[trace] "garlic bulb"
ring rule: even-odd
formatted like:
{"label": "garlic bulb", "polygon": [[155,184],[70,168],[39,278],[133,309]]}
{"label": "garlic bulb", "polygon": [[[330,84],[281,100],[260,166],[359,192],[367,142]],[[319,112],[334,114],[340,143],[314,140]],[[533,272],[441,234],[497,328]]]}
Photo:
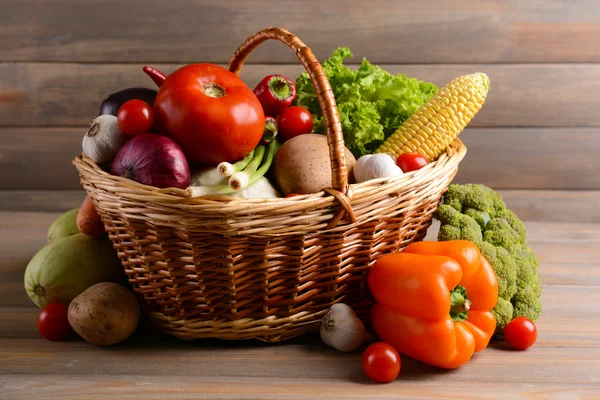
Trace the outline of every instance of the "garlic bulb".
{"label": "garlic bulb", "polygon": [[366,165],[373,156],[374,155],[364,155],[357,160],[353,169],[353,171],[356,182],[360,183],[366,181],[365,177]]}
{"label": "garlic bulb", "polygon": [[117,121],[117,117],[112,115],[102,115],[94,119],[94,120],[88,131],[83,138],[82,147],[84,153],[92,160],[98,164],[107,164],[111,163],[117,153],[125,143],[128,138],[120,129]]}
{"label": "garlic bulb", "polygon": [[357,349],[363,342],[365,335],[365,328],[362,322],[356,315],[352,308],[343,303],[339,303],[332,306],[321,322],[320,331],[321,338],[325,344],[338,350],[344,352],[351,352]]}
{"label": "garlic bulb", "polygon": [[383,153],[377,153],[379,154],[361,156],[354,166],[354,175],[357,183],[359,183],[374,179],[392,177],[402,175],[403,171],[397,166],[393,158],[389,154]]}

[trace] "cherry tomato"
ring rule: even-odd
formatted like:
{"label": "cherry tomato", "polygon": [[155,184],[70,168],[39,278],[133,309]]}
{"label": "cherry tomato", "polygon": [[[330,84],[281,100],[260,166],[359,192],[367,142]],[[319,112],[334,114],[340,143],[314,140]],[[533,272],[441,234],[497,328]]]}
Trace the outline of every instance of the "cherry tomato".
{"label": "cherry tomato", "polygon": [[118,124],[121,130],[126,134],[130,136],[134,136],[140,134],[150,132],[154,124],[154,113],[152,107],[147,103],[138,99],[134,99],[126,102],[120,107],[117,116]]}
{"label": "cherry tomato", "polygon": [[304,107],[300,106],[293,106],[283,110],[277,118],[278,130],[280,135],[284,141],[303,134],[311,133],[313,126],[313,121],[311,113]]}
{"label": "cherry tomato", "polygon": [[368,347],[363,354],[362,359],[362,367],[365,374],[369,379],[379,383],[387,383],[395,380],[399,374],[401,366],[400,356],[394,347],[384,342],[377,342]]}
{"label": "cherry tomato", "polygon": [[204,63],[187,65],[170,74],[160,87],[154,105],[157,131],[168,135],[181,145],[189,161],[215,165],[223,161],[232,162],[240,159],[249,154],[259,143],[262,137],[265,123],[265,116],[259,100],[249,87],[238,76],[224,68],[217,65]]}
{"label": "cherry tomato", "polygon": [[507,324],[504,330],[504,336],[505,340],[509,346],[519,350],[524,350],[532,346],[536,342],[537,336],[537,329],[535,324],[529,319],[525,317],[517,317]]}
{"label": "cherry tomato", "polygon": [[416,153],[403,153],[398,157],[396,162],[397,166],[401,168],[404,173],[406,173],[417,170],[428,164],[427,159],[422,154]]}
{"label": "cherry tomato", "polygon": [[58,341],[64,339],[72,330],[72,329],[68,320],[68,309],[63,304],[57,303],[52,303],[43,308],[38,315],[37,322],[37,328],[40,333],[49,340],[54,341]]}

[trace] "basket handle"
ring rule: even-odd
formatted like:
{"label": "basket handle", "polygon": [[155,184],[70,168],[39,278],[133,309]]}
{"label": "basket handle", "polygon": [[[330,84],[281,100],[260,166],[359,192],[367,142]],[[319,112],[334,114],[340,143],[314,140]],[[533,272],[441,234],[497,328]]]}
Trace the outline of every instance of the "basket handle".
{"label": "basket handle", "polygon": [[[308,73],[314,86],[324,118],[332,172],[332,187],[344,196],[348,193],[348,174],[345,159],[345,148],[339,115],[331,86],[319,62],[310,49],[296,36],[283,28],[272,27],[260,31],[248,38],[238,49],[230,59],[228,67],[230,71],[238,75],[243,64],[251,52],[266,40],[272,39],[279,40],[293,50]],[[342,206],[353,220],[353,212],[347,210],[347,205]]]}

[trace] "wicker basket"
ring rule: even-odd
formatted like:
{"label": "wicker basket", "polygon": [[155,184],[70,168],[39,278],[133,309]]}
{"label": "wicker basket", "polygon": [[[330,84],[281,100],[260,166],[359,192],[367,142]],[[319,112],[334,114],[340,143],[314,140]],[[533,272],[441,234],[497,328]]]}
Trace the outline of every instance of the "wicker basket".
{"label": "wicker basket", "polygon": [[154,324],[165,332],[184,339],[208,338],[239,339],[253,338],[271,342],[281,341],[315,329],[328,307],[337,302],[349,303],[360,315],[367,315],[371,302],[366,282],[369,266],[383,254],[398,251],[413,241],[423,239],[442,195],[457,171],[458,165],[466,152],[465,146],[457,139],[439,159],[420,170],[397,177],[349,185],[344,156],[344,142],[336,106],[329,83],[320,65],[308,47],[292,34],[280,28],[268,28],[250,37],[231,58],[228,69],[237,74],[250,52],[267,39],[278,39],[293,50],[313,80],[325,119],[331,160],[333,187],[316,194],[277,199],[236,199],[228,197],[192,198],[189,191],[176,189],[155,189],[105,172],[85,156],[78,156],[74,161],[84,187],[91,196],[119,255],[129,280]]}

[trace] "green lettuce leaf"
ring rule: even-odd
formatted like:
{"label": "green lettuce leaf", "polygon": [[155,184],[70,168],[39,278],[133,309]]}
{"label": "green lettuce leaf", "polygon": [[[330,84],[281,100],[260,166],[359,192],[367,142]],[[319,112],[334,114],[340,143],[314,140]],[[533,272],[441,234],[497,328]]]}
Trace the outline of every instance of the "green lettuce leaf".
{"label": "green lettuce leaf", "polygon": [[[359,69],[353,70],[343,64],[344,60],[353,56],[347,47],[337,48],[322,65],[332,87],[338,108],[346,145],[357,158],[374,151],[411,115],[439,90],[436,85],[400,74],[395,76],[364,59]],[[324,122],[314,87],[307,73],[303,73],[296,80],[296,104],[306,107],[313,114],[315,132],[325,133]]]}

